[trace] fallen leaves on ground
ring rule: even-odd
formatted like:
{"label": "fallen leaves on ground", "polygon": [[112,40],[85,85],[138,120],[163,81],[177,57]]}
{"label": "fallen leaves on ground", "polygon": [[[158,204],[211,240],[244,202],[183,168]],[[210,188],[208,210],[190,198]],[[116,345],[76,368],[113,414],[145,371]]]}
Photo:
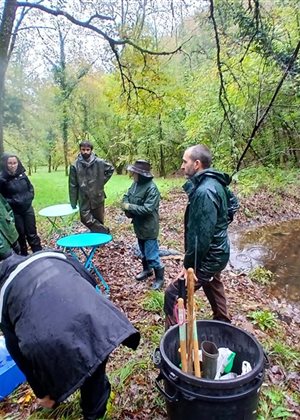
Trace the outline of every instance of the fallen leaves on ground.
{"label": "fallen leaves on ground", "polygon": [[[108,364],[108,372],[112,382],[113,390],[112,409],[113,419],[123,420],[166,419],[165,403],[155,385],[155,380],[159,372],[155,367],[151,359],[154,350],[164,332],[163,314],[144,310],[142,304],[155,278],[149,277],[145,282],[135,282],[135,275],[142,269],[141,262],[134,254],[135,236],[129,219],[125,218],[121,209],[111,207],[106,210],[107,214],[107,223],[110,227],[114,237],[113,241],[99,249],[94,260],[111,289],[111,299],[128,317],[142,335],[141,343],[136,353],[120,347],[113,353]],[[230,271],[224,271],[223,278],[233,325],[240,327],[252,334],[263,344],[276,340],[277,336],[285,340],[290,346],[299,351],[299,309],[288,302],[273,297],[268,289],[251,281],[244,273],[238,275]],[[281,198],[286,201],[284,208],[274,204],[273,197],[265,192],[260,192],[247,199],[241,199],[241,209],[230,228],[237,229],[242,226],[268,223],[273,220],[280,220],[284,218],[300,217],[299,197],[287,197],[283,194]],[[160,242],[163,247],[183,252],[183,216],[187,198],[181,191],[173,192],[172,200],[162,200],[160,211],[161,227]],[[294,363],[292,371],[284,367],[271,355],[270,366],[266,371],[267,384],[279,384],[283,382],[287,393],[299,390],[300,378]],[[15,414],[20,419],[26,419],[36,408],[35,400],[31,395],[28,387],[23,385],[20,389],[28,391],[18,399],[8,398],[0,405],[0,416],[6,414]],[[266,309],[278,314],[277,330],[263,331],[249,319],[250,311]],[[182,256],[164,257],[165,271],[165,287],[175,279],[181,268]],[[198,310],[199,318],[210,318],[210,308],[201,289],[197,294],[201,304]],[[290,398],[289,405],[295,412],[299,411],[299,406]],[[54,236],[47,242],[47,246],[55,247],[55,243],[58,237]],[[78,222],[75,226],[76,232],[86,231]],[[248,217],[251,212],[252,218]]]}

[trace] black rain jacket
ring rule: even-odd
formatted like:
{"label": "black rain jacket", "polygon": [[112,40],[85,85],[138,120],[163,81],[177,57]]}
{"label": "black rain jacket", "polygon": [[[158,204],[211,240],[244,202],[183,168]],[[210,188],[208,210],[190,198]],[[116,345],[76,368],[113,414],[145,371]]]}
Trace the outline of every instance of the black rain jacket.
{"label": "black rain jacket", "polygon": [[34,198],[34,188],[26,174],[25,169],[20,161],[17,157],[18,165],[16,173],[12,175],[7,170],[7,159],[16,155],[8,155],[8,154],[3,157],[3,169],[0,174],[0,192],[7,201],[12,209],[14,213],[21,214],[27,211],[30,207]]}
{"label": "black rain jacket", "polygon": [[26,377],[37,397],[42,398],[46,395],[60,403],[76,390],[88,378],[116,347],[122,343],[134,349],[138,346],[140,335],[124,315],[108,299],[96,292],[93,278],[77,260],[67,258],[63,253],[42,251],[26,258],[14,254],[0,264],[0,289],[11,272],[24,262],[42,256],[21,270],[7,287],[4,294],[1,325],[6,341],[7,348],[13,358]]}

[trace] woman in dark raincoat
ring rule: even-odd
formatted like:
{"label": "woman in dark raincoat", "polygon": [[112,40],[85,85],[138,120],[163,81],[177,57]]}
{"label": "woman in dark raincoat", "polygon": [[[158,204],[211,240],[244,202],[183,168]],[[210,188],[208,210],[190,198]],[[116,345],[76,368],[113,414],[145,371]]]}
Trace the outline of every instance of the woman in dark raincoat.
{"label": "woman in dark raincoat", "polygon": [[25,173],[25,169],[17,156],[10,154],[5,154],[2,158],[2,170],[0,176],[0,192],[7,201],[12,209],[14,214],[16,228],[19,235],[18,241],[20,246],[20,251],[21,255],[27,255],[27,241],[33,252],[39,251],[42,249],[40,239],[37,233],[35,216],[32,204],[34,196],[34,189],[29,179]]}
{"label": "woman in dark raincoat", "polygon": [[108,357],[115,348],[122,344],[134,349],[138,346],[140,335],[127,319],[108,299],[96,292],[94,279],[79,262],[58,252],[50,251],[43,251],[25,258],[13,253],[0,263],[0,302],[1,328],[4,334],[8,351],[25,375],[30,385],[43,406],[50,408],[64,400],[79,387],[81,392],[81,406],[85,420],[94,420],[104,415],[110,392],[110,385],[105,373],[105,368]]}

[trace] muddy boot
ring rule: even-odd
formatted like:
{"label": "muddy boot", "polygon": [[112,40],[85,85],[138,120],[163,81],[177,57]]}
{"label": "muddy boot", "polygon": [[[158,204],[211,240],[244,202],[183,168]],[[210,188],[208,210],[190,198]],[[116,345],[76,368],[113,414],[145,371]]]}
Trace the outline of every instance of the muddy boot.
{"label": "muddy boot", "polygon": [[155,273],[155,281],[152,286],[153,291],[154,290],[158,290],[161,288],[162,288],[164,281],[164,267],[160,267],[162,268],[156,268],[154,269]]}
{"label": "muddy boot", "polygon": [[19,244],[17,240],[13,245],[12,243],[12,247],[13,251],[17,254],[20,254],[21,253],[21,249]]}
{"label": "muddy boot", "polygon": [[145,258],[142,259],[143,271],[136,275],[135,279],[138,281],[142,281],[148,279],[146,278],[152,276],[153,272],[154,271],[150,268],[149,267],[147,262]]}
{"label": "muddy boot", "polygon": [[20,247],[20,255],[24,256],[28,256],[28,250],[26,246],[26,248],[22,247]]}
{"label": "muddy boot", "polygon": [[33,253],[37,252],[42,250],[42,246],[40,245],[36,246],[31,246],[31,249]]}

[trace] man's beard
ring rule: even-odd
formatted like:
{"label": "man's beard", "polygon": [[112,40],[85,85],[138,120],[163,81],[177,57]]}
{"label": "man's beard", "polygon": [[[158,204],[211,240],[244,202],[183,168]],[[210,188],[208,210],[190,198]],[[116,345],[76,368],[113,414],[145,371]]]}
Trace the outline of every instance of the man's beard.
{"label": "man's beard", "polygon": [[82,156],[84,160],[89,160],[89,159],[91,155],[92,154],[87,153],[83,153]]}
{"label": "man's beard", "polygon": [[192,178],[197,172],[196,170],[190,170],[189,172],[185,174],[185,177],[188,179]]}

